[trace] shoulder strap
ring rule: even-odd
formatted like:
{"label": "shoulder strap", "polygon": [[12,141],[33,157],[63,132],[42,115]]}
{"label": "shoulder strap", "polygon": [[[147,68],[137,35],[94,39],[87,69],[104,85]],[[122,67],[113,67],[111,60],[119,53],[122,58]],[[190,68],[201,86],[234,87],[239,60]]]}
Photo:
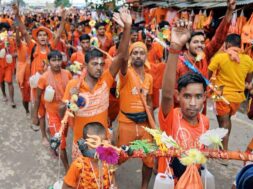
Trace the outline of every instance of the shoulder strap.
{"label": "shoulder strap", "polygon": [[138,78],[137,79],[136,75],[131,72],[129,72],[132,78],[133,78],[133,82],[138,91],[138,93],[143,104],[148,117],[148,120],[151,128],[154,129],[156,128],[154,119],[153,118],[147,104],[145,99],[141,91],[141,87],[142,88]]}
{"label": "shoulder strap", "polygon": [[32,49],[30,59],[30,66],[32,66],[32,63],[34,59],[34,55],[37,45],[38,44],[35,44]]}

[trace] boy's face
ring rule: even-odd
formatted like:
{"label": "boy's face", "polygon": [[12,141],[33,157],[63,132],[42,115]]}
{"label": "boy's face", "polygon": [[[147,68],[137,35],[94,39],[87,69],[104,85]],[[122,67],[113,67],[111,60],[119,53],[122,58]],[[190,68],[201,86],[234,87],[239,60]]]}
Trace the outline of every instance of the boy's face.
{"label": "boy's face", "polygon": [[47,44],[48,38],[48,36],[46,32],[41,30],[41,31],[38,32],[37,37],[39,44],[43,46]]}
{"label": "boy's face", "polygon": [[181,89],[181,91],[177,93],[177,100],[179,101],[181,109],[183,116],[189,120],[195,119],[198,114],[201,110],[206,99],[206,94],[203,87],[203,84],[199,83],[192,83],[190,84],[189,84],[185,87]]}
{"label": "boy's face", "polygon": [[98,33],[98,35],[103,36],[105,35],[105,26],[100,26],[97,31]]}
{"label": "boy's face", "polygon": [[62,63],[62,59],[58,57],[52,57],[49,61],[50,67],[53,72],[60,72]]}
{"label": "boy's face", "polygon": [[[88,135],[87,138],[90,138],[88,136],[96,135],[97,136],[101,139],[101,143],[102,142],[106,141],[106,134],[104,133],[99,133],[101,134],[96,133],[93,129],[88,129],[87,134]],[[90,146],[89,149],[91,149]]]}
{"label": "boy's face", "polygon": [[90,47],[90,40],[89,39],[85,39],[81,41],[81,44],[80,44],[84,51],[88,51]]}

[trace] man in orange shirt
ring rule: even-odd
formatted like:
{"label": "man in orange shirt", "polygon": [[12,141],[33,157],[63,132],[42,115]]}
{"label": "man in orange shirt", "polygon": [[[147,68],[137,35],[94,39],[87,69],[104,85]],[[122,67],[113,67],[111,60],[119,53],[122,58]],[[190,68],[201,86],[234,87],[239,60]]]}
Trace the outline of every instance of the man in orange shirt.
{"label": "man in orange shirt", "polygon": [[[190,31],[184,27],[175,28],[172,28],[171,43],[169,55],[166,65],[165,72],[163,77],[161,106],[159,112],[159,117],[160,129],[166,132],[167,135],[173,137],[179,145],[187,149],[199,147],[198,142],[199,137],[209,128],[209,120],[202,114],[200,112],[206,99],[206,84],[204,79],[199,74],[189,73],[181,77],[178,81],[178,90],[175,91],[177,62],[180,53],[183,47],[190,37]],[[181,164],[177,158],[174,158],[171,163],[175,176],[179,178],[185,170],[187,168]],[[159,158],[158,169],[159,172],[165,173],[168,167],[166,158]],[[174,92],[180,105],[180,108],[174,108]]]}
{"label": "man in orange shirt", "polygon": [[[41,26],[37,28],[32,31],[32,36],[31,36],[29,35],[25,26],[21,19],[21,17],[19,14],[19,8],[15,5],[13,5],[13,11],[19,25],[20,32],[22,33],[28,46],[28,52],[31,59],[30,61],[31,67],[31,77],[37,74],[38,72],[41,76],[45,70],[47,66],[46,64],[47,56],[47,55],[51,50],[53,48],[58,44],[61,35],[64,29],[66,13],[66,10],[63,10],[61,14],[62,17],[60,26],[56,35],[54,39],[53,38],[53,33],[47,28],[43,26]],[[39,124],[42,132],[42,138],[46,139],[45,138],[46,136],[45,127],[45,110],[42,102],[39,109],[39,115],[40,119]],[[31,87],[31,101],[33,105],[35,100],[36,94],[36,87],[34,88]],[[45,139],[42,144],[48,145]],[[35,43],[32,39],[32,37],[37,41]],[[39,123],[34,123],[34,124],[38,124]],[[52,42],[50,41],[53,40]]]}
{"label": "man in orange shirt", "polygon": [[27,44],[22,40],[19,32],[17,27],[16,37],[17,51],[17,59],[16,76],[19,87],[21,92],[23,104],[23,106],[25,109],[27,115],[29,115],[29,111],[30,93],[30,88],[29,84],[30,70],[29,60],[28,49]]}
{"label": "man in orange shirt", "polygon": [[[68,82],[72,77],[69,71],[61,69],[62,59],[62,54],[58,51],[51,51],[48,55],[48,59],[50,67],[40,78],[38,82],[37,94],[35,102],[34,109],[33,122],[36,123],[38,122],[38,113],[39,107],[42,97],[44,98],[47,117],[49,130],[50,132],[50,137],[53,137],[59,130],[61,126],[61,119],[59,114],[59,110],[61,103],[61,99],[63,98],[64,92]],[[67,132],[66,130],[62,138],[60,150],[60,156],[63,163],[66,171],[68,170],[68,161],[66,151],[66,136]],[[48,89],[54,90],[54,95],[49,100],[48,95],[49,94]]]}
{"label": "man in orange shirt", "polygon": [[110,47],[113,46],[113,42],[112,39],[111,39],[107,36],[105,32],[106,31],[105,29],[105,25],[107,25],[103,22],[99,22],[97,23],[96,23],[95,27],[97,31],[97,36],[99,43],[99,47],[103,50],[107,52],[108,50],[109,52]]}
{"label": "man in orange shirt", "polygon": [[77,146],[77,142],[82,136],[82,132],[83,126],[90,122],[94,122],[95,121],[100,123],[106,128],[108,128],[108,117],[109,97],[110,89],[118,72],[122,65],[127,65],[128,58],[126,56],[128,50],[128,46],[130,38],[130,32],[132,21],[131,15],[126,8],[122,8],[120,14],[115,14],[114,18],[124,29],[123,35],[119,47],[117,56],[115,56],[109,69],[103,72],[103,68],[105,64],[103,54],[99,51],[97,49],[93,49],[87,52],[86,51],[85,59],[87,72],[83,81],[81,76],[80,79],[72,80],[67,85],[63,99],[64,102],[70,100],[72,94],[78,93],[80,96],[84,98],[86,103],[84,107],[78,110],[74,119],[72,156],[74,160],[80,153]]}
{"label": "man in orange shirt", "polygon": [[[118,117],[119,124],[118,133],[119,136],[118,141],[118,146],[125,145],[129,145],[133,141],[137,139],[147,139],[151,141],[152,137],[141,127],[149,127],[148,119],[144,105],[141,99],[140,95],[143,95],[146,102],[149,107],[151,112],[153,112],[152,102],[153,84],[153,80],[151,75],[145,72],[145,64],[147,56],[147,49],[144,43],[140,42],[136,42],[131,45],[129,50],[130,56],[130,68],[126,65],[121,67],[120,78],[120,111]],[[150,179],[152,175],[153,163],[154,159],[149,157],[143,159],[142,175],[142,189],[147,189]],[[143,120],[138,120],[133,117],[138,117],[142,115]]]}
{"label": "man in orange shirt", "polygon": [[78,51],[72,54],[70,59],[71,63],[74,63],[72,62],[77,61],[82,64],[85,65],[85,54],[90,48],[90,36],[88,34],[84,34],[80,36],[79,39],[82,50],[83,51]]}
{"label": "man in orange shirt", "polygon": [[[7,38],[2,41],[0,39],[0,50],[6,52],[2,55],[4,56],[0,58],[0,80],[1,88],[5,103],[7,101],[8,101],[5,91],[5,81],[8,85],[9,95],[11,103],[12,108],[16,108],[16,105],[14,101],[14,90],[12,78],[14,73],[15,64],[14,62],[15,44],[15,40],[12,38],[8,36]],[[2,24],[0,29],[0,33],[2,32],[6,32],[10,31],[10,26],[7,24]]]}

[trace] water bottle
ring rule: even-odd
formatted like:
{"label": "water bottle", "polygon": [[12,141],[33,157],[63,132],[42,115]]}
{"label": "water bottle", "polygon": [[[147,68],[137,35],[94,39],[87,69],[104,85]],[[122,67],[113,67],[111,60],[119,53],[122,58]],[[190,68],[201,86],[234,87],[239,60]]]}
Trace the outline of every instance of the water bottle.
{"label": "water bottle", "polygon": [[46,87],[44,96],[44,100],[47,102],[52,102],[54,98],[55,92],[56,91],[52,88],[53,87],[49,85],[49,86]]}
{"label": "water bottle", "polygon": [[9,65],[10,64],[13,62],[13,59],[11,54],[7,54],[6,57],[6,61]]}
{"label": "water bottle", "polygon": [[5,48],[4,48],[0,50],[0,58],[4,58],[6,54],[6,52]]}
{"label": "water bottle", "polygon": [[36,74],[30,77],[29,81],[31,89],[32,88],[37,88],[38,82],[39,79],[41,75],[37,72],[36,73]]}
{"label": "water bottle", "polygon": [[170,175],[169,175],[162,173],[158,173],[156,177],[153,189],[174,189],[174,180],[172,176]]}
{"label": "water bottle", "polygon": [[64,181],[60,180],[58,181],[54,184],[53,189],[62,189],[63,183],[63,182]]}
{"label": "water bottle", "polygon": [[206,167],[202,167],[204,168],[201,168],[201,177],[203,185],[205,189],[215,189],[215,178],[213,174],[209,172],[207,168]]}

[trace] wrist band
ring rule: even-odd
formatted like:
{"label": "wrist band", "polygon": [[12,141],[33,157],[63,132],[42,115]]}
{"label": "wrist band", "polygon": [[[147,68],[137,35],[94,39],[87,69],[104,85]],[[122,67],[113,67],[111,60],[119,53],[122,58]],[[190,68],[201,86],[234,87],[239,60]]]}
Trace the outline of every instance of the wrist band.
{"label": "wrist band", "polygon": [[181,52],[181,50],[178,50],[170,47],[169,49],[169,53],[174,54],[180,54]]}

